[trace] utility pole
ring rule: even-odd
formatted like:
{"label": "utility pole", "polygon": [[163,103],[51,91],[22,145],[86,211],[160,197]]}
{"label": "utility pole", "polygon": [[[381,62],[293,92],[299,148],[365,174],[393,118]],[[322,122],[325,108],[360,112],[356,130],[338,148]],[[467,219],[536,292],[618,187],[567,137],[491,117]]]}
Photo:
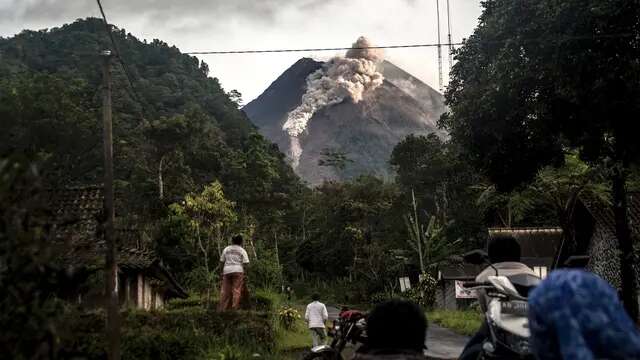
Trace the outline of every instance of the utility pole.
{"label": "utility pole", "polygon": [[443,79],[442,56],[442,51],[441,36],[440,15],[439,4],[439,0],[436,0],[437,14],[437,46],[438,58],[439,80],[439,89],[442,93],[444,89],[443,86]]}
{"label": "utility pole", "polygon": [[104,160],[104,235],[106,247],[105,268],[105,301],[107,318],[106,323],[106,330],[109,360],[120,360],[120,336],[119,303],[117,288],[117,252],[114,233],[114,219],[115,215],[114,206],[113,167],[112,111],[111,96],[111,51],[105,50],[100,53],[103,61],[103,138]]}

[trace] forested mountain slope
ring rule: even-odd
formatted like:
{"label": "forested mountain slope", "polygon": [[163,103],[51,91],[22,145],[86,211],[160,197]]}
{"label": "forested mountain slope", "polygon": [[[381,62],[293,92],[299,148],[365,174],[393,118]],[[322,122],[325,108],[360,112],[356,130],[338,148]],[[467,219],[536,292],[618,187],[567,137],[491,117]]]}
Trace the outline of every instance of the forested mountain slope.
{"label": "forested mountain slope", "polygon": [[[290,211],[290,194],[299,192],[299,181],[276,147],[260,135],[234,101],[223,89],[217,79],[208,77],[208,66],[194,57],[183,54],[175,47],[158,40],[149,43],[139,40],[124,30],[115,28],[112,32],[133,81],[133,89],[129,86],[122,66],[114,58],[113,67],[113,108],[115,171],[120,212],[146,216],[161,203],[172,202],[214,180],[220,180],[228,197],[237,203],[238,211],[264,218],[274,211]],[[102,21],[93,17],[56,28],[38,31],[24,31],[14,37],[0,39],[0,156],[20,154],[39,159],[42,170],[50,186],[102,182],[102,133],[101,103],[102,61],[100,51],[111,47]]]}

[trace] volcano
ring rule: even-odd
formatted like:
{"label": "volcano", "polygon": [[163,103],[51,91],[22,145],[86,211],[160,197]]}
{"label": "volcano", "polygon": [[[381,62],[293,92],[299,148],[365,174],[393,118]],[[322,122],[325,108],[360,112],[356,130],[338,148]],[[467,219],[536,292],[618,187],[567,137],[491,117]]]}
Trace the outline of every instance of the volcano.
{"label": "volcano", "polygon": [[[389,160],[393,147],[410,134],[423,135],[431,133],[446,136],[436,127],[437,120],[445,110],[444,99],[441,94],[420,80],[386,60],[376,63],[377,70],[384,78],[376,88],[364,93],[358,103],[345,99],[317,109],[309,119],[304,133],[294,139],[283,128],[291,112],[300,106],[307,91],[309,76],[322,69],[325,63],[303,57],[283,73],[258,97],[242,108],[264,136],[279,146],[280,150],[292,157],[301,152],[292,164],[297,174],[311,185],[317,185],[326,180],[348,180],[366,173],[388,179],[392,176]],[[321,166],[319,162],[325,157],[328,151],[343,154],[348,159],[342,167]],[[292,144],[292,138],[297,144]]]}

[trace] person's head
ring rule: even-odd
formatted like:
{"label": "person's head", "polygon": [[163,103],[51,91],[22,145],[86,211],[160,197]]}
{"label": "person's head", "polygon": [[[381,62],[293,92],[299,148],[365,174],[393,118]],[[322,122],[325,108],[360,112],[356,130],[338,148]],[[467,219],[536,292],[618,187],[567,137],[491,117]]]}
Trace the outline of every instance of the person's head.
{"label": "person's head", "polygon": [[320,301],[320,294],[316,293],[315,292],[312,296],[311,294],[311,300],[316,301]]}
{"label": "person's head", "polygon": [[521,249],[517,240],[511,235],[498,234],[489,239],[487,252],[490,260],[492,263],[507,262],[520,262],[521,256]]}
{"label": "person's head", "polygon": [[537,359],[544,360],[568,358],[577,359],[640,359],[640,333],[626,312],[615,291],[606,281],[594,274],[580,270],[555,270],[529,295],[529,326],[531,333],[532,352]]}
{"label": "person's head", "polygon": [[231,238],[233,246],[234,245],[239,245],[239,246],[243,245],[243,236],[239,234],[235,235]]}
{"label": "person's head", "polygon": [[370,313],[367,320],[368,347],[373,350],[382,349],[391,349],[401,351],[408,351],[421,352],[424,348],[427,329],[427,321],[424,313],[419,306],[411,302],[404,300],[390,300],[376,306]]}

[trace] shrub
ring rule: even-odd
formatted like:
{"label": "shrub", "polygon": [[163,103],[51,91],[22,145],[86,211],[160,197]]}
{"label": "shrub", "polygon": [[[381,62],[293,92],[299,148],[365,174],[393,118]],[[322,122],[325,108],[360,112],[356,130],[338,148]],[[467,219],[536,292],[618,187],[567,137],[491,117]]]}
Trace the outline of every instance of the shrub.
{"label": "shrub", "polygon": [[402,297],[408,300],[412,301],[425,308],[432,308],[435,302],[435,295],[437,284],[437,282],[434,277],[426,273],[422,274],[420,282],[413,288],[403,293],[402,292]]}
{"label": "shrub", "polygon": [[279,294],[273,291],[264,289],[258,289],[249,295],[251,304],[254,309],[258,311],[272,312],[275,313],[281,302],[281,298]]}
{"label": "shrub", "polygon": [[202,307],[206,305],[205,302],[206,300],[198,296],[192,296],[186,299],[173,299],[168,302],[165,307],[166,310],[173,310],[194,307]]}
{"label": "shrub", "polygon": [[370,296],[370,300],[369,300],[372,304],[376,305],[381,303],[384,302],[390,298],[386,292],[377,292],[379,293],[374,293],[374,294]]}
{"label": "shrub", "polygon": [[282,307],[278,313],[278,318],[280,322],[284,329],[289,330],[294,328],[297,320],[302,318],[301,317],[300,313],[295,309],[286,305],[285,307]]}
{"label": "shrub", "polygon": [[249,268],[248,278],[249,276],[249,286],[253,288],[274,289],[279,288],[281,284],[282,267],[278,265],[275,253],[271,250],[266,249],[260,252],[260,257],[256,260],[251,260],[253,261]]}
{"label": "shrub", "polygon": [[[122,339],[123,359],[201,359],[208,348],[210,354],[215,354],[226,345],[259,352],[268,352],[275,348],[275,335],[274,322],[269,314],[260,312],[228,312],[220,313],[195,306],[171,310],[155,312],[131,311],[123,313],[122,324]],[[102,311],[88,313],[74,313],[67,317],[64,335],[61,339],[64,358],[79,357],[89,359],[103,359],[106,346],[103,334],[105,317]]]}

